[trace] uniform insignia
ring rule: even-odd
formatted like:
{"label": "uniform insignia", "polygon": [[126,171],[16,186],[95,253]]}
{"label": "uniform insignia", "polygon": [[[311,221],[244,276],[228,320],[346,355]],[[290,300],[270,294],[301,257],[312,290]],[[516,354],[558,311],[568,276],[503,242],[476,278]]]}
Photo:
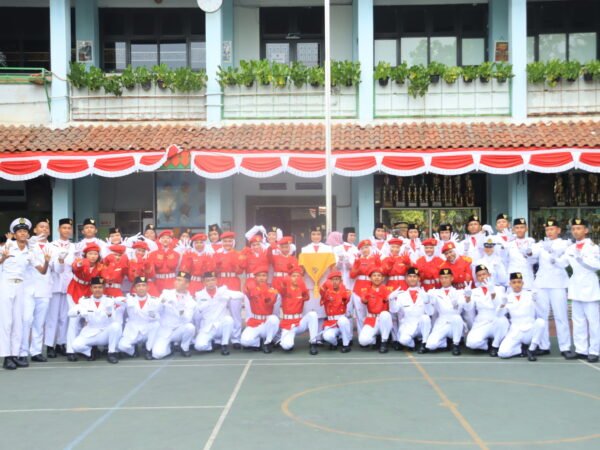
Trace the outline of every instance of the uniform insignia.
{"label": "uniform insignia", "polygon": [[20,218],[19,220],[19,224],[25,224],[26,222],[24,218]]}

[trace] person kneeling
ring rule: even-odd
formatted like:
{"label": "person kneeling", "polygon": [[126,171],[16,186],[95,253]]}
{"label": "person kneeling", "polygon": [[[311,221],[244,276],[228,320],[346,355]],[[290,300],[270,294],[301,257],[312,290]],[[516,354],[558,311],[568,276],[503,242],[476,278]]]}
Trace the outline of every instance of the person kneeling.
{"label": "person kneeling", "polygon": [[383,273],[381,268],[375,266],[370,272],[371,287],[361,288],[360,296],[361,302],[367,306],[367,316],[361,329],[359,335],[359,344],[364,347],[376,344],[378,335],[380,335],[381,341],[379,348],[380,353],[388,353],[388,341],[392,327],[392,317],[389,311],[389,302],[388,297],[394,289],[383,284]]}
{"label": "person kneeling", "polygon": [[342,276],[341,272],[335,271],[329,274],[328,279],[320,288],[321,304],[324,308],[327,315],[327,320],[323,323],[324,330],[322,333],[324,341],[328,342],[333,350],[337,349],[338,341],[341,337],[342,343],[341,353],[346,353],[351,351],[350,343],[352,336],[352,324],[350,320],[347,316],[347,308],[352,296],[352,292],[346,289],[342,281]]}

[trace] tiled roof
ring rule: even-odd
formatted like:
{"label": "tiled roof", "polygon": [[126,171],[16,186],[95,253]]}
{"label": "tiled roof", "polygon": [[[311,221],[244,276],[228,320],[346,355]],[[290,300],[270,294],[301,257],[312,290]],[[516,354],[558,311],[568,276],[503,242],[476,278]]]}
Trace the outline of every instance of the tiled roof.
{"label": "tiled roof", "polygon": [[[46,127],[26,127],[0,126],[0,152],[74,150],[81,151],[134,150],[161,150],[174,144],[185,150],[285,150],[305,151],[322,150],[324,146],[324,130],[322,124],[276,124],[248,124],[213,127],[174,124],[154,125],[73,126],[62,129],[53,129]],[[332,137],[334,150],[452,149],[457,148],[525,148],[600,147],[600,121],[589,121],[568,122],[540,122],[524,125],[516,125],[508,123],[428,123],[359,125],[355,124],[334,124]]]}

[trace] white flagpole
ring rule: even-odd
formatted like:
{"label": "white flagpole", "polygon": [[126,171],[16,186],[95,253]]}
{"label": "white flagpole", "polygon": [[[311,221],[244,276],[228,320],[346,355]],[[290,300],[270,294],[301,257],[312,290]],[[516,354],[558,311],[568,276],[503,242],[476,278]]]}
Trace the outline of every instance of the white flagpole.
{"label": "white flagpole", "polygon": [[330,22],[330,0],[324,0],[325,40],[325,148],[326,170],[325,182],[326,214],[326,236],[332,231],[333,222],[332,219],[333,215],[332,206],[332,177],[331,156],[332,152],[331,133],[331,61]]}

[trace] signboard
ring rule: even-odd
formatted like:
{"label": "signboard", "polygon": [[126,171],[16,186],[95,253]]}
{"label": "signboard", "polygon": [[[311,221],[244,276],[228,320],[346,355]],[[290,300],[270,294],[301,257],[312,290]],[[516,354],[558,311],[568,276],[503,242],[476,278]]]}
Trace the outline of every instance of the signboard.
{"label": "signboard", "polygon": [[494,62],[509,62],[509,45],[508,41],[495,41],[495,55]]}

